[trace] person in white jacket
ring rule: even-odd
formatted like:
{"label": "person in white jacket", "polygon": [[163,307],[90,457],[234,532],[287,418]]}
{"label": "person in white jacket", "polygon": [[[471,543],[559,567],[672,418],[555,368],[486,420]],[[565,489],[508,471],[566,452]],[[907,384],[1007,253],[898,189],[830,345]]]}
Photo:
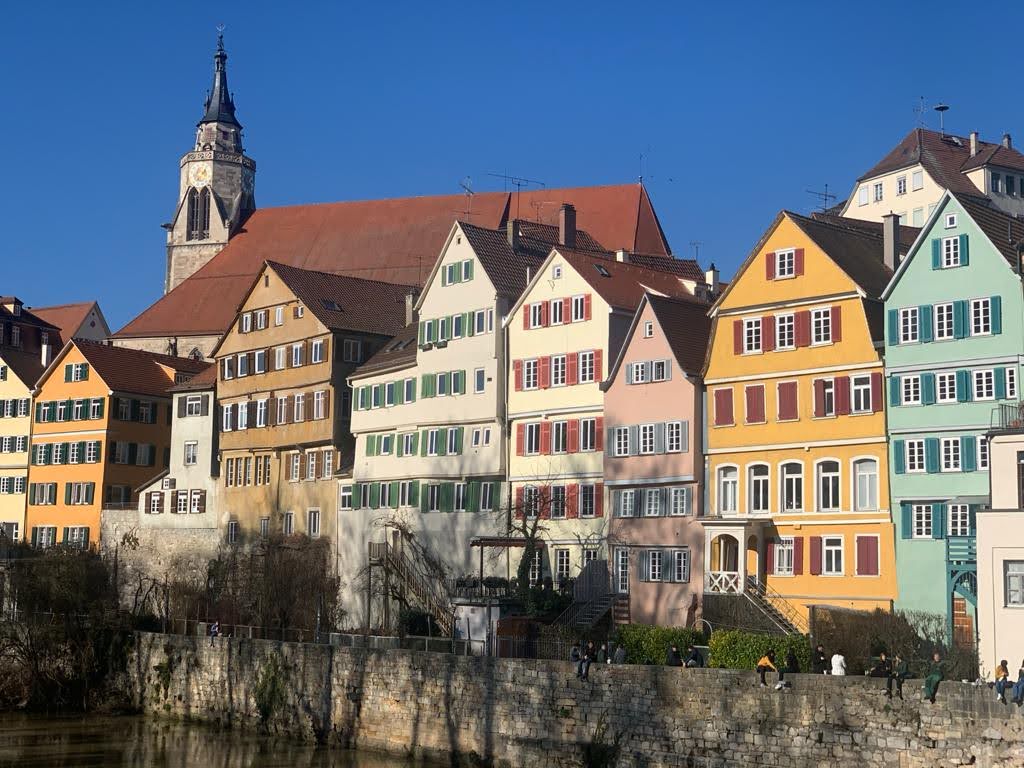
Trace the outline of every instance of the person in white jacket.
{"label": "person in white jacket", "polygon": [[831,658],[831,674],[834,676],[846,676],[846,660],[841,650],[837,650],[835,654]]}

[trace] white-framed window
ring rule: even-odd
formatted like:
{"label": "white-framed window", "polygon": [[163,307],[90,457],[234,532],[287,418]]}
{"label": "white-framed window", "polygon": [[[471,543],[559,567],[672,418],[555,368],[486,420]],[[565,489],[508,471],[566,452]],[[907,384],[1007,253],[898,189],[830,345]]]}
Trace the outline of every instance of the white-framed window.
{"label": "white-framed window", "polygon": [[595,357],[593,351],[587,351],[578,353],[578,383],[594,383],[596,374],[595,369]]}
{"label": "white-framed window", "polygon": [[185,415],[189,417],[201,415],[202,396],[198,395],[190,395],[186,397]]}
{"label": "white-framed window", "polygon": [[543,323],[543,312],[544,304],[538,302],[530,305],[529,310],[529,327],[532,329],[542,327]]}
{"label": "white-framed window", "polygon": [[995,394],[994,371],[991,369],[973,370],[973,400],[994,400]]}
{"label": "white-framed window", "polygon": [[439,449],[439,431],[437,428],[428,430],[427,435],[427,456],[437,456]]}
{"label": "white-framed window", "polygon": [[292,367],[299,367],[303,365],[304,359],[304,353],[305,345],[302,343],[292,344],[292,361],[291,363]]}
{"label": "white-framed window", "polygon": [[317,479],[317,453],[312,451],[306,453],[306,481],[312,481]]}
{"label": "white-framed window", "polygon": [[661,515],[661,511],[662,493],[660,488],[650,488],[643,491],[644,505],[643,514],[647,517],[656,517]]}
{"label": "white-framed window", "polygon": [[557,386],[564,386],[566,383],[566,355],[553,355],[551,358],[551,364],[550,385],[554,387]]}
{"label": "white-framed window", "polygon": [[916,170],[911,173],[911,187],[914,192],[923,188],[923,170]]}
{"label": "white-framed window", "polygon": [[844,571],[843,556],[843,538],[840,536],[825,536],[822,541],[823,557],[823,567],[822,571],[823,575],[843,575]]}
{"label": "white-framed window", "polygon": [[305,418],[305,393],[298,393],[294,395],[293,422],[302,422]]}
{"label": "white-framed window", "polygon": [[524,453],[527,455],[535,455],[540,453],[540,441],[541,425],[539,421],[525,424],[524,431]]}
{"label": "white-framed window", "polygon": [[795,276],[795,250],[790,249],[776,252],[775,257],[776,264],[775,271],[775,276],[777,279],[782,278],[787,278]]}
{"label": "white-framed window", "polygon": [[875,182],[873,185],[873,202],[879,202],[883,200],[883,186],[882,182]]}
{"label": "white-framed window", "polygon": [[283,514],[283,520],[282,531],[284,535],[292,535],[294,532],[294,512],[288,511]]}
{"label": "white-framed window", "polygon": [[279,326],[283,325],[284,321],[284,306],[278,306],[274,308],[275,316],[274,322],[275,326]]}
{"label": "white-framed window", "polygon": [[248,363],[249,359],[247,353],[242,353],[237,356],[237,363],[236,368],[238,377],[244,377],[249,375],[249,368]]}
{"label": "white-framed window", "polygon": [[1020,561],[1004,560],[1003,565],[1005,580],[1005,600],[1006,606],[1024,606],[1024,561]]}
{"label": "white-framed window", "polygon": [[523,512],[526,518],[532,519],[538,517],[540,502],[540,496],[538,487],[529,485],[523,487]]}
{"label": "white-framed window", "polygon": [[[197,489],[187,492],[189,502],[189,513],[200,513],[202,506],[202,501],[204,493],[202,490]],[[179,502],[181,497],[187,495],[184,491],[179,494]]]}
{"label": "white-framed window", "polygon": [[907,472],[924,472],[926,468],[925,457],[925,443],[923,439],[911,439],[905,441],[905,466]]}
{"label": "white-framed window", "polygon": [[942,239],[942,268],[951,268],[960,266],[960,240],[958,236],[947,237]]}
{"label": "white-framed window", "polygon": [[[162,510],[163,496],[162,492],[155,492],[149,494],[150,505],[149,514],[160,514]],[[72,490],[72,503],[74,503],[74,487]]]}
{"label": "white-framed window", "polygon": [[912,538],[925,538],[929,539],[933,538],[933,533],[932,506],[929,504],[914,504],[912,507]]}
{"label": "white-framed window", "polygon": [[669,511],[672,516],[684,516],[690,514],[690,497],[689,488],[683,487],[674,487],[669,489]]}
{"label": "white-framed window", "polygon": [[539,368],[538,360],[534,359],[523,361],[523,388],[527,390],[533,390],[538,388],[539,384],[539,376],[538,372]]}
{"label": "white-framed window", "polygon": [[899,312],[900,344],[919,342],[919,307],[900,308]]}
{"label": "white-framed window", "polygon": [[452,339],[459,339],[463,338],[465,330],[464,328],[463,317],[460,313],[452,317]]}
{"label": "white-framed window", "polygon": [[256,401],[256,425],[254,426],[261,428],[267,426],[267,420],[268,400],[266,398]]}
{"label": "white-framed window", "polygon": [[1006,399],[1017,399],[1017,369],[1013,366],[1005,368],[1005,383]]}
{"label": "white-framed window", "polygon": [[654,360],[652,363],[652,381],[657,382],[668,380],[668,367],[671,363],[666,360]]}
{"label": "white-framed window", "polygon": [[596,418],[585,418],[580,420],[579,425],[579,449],[582,453],[596,450],[596,434]]}
{"label": "white-framed window", "polygon": [[813,345],[828,344],[832,342],[832,330],[831,323],[832,313],[831,308],[819,308],[811,311],[811,341]]}
{"label": "white-framed window", "polygon": [[908,375],[901,378],[901,386],[902,394],[901,403],[904,405],[921,405],[921,380],[919,375]]}
{"label": "white-framed window", "polygon": [[681,452],[683,443],[683,426],[681,421],[672,421],[665,424],[666,438],[666,451],[670,453]]}
{"label": "white-framed window", "polygon": [[867,205],[869,201],[869,190],[867,185],[862,185],[858,190],[858,205],[860,206]]}
{"label": "white-framed window", "polygon": [[938,403],[949,403],[957,401],[957,388],[955,372],[942,372],[936,374],[936,381],[937,395],[936,399]]}
{"label": "white-framed window", "polygon": [[[627,548],[623,547],[619,547],[614,550],[614,558],[615,588],[618,593],[623,594],[628,593],[629,589],[629,552]],[[1024,597],[1021,601],[1024,602]]]}
{"label": "white-framed window", "polygon": [[550,517],[553,519],[564,519],[566,516],[566,487],[563,485],[553,485],[550,489],[550,500],[549,505]]}
{"label": "white-framed window", "polygon": [[568,549],[555,549],[555,572],[554,576],[556,580],[561,581],[568,579],[570,570],[570,553]]}
{"label": "white-framed window", "polygon": [[197,464],[198,458],[198,441],[186,441],[184,444],[184,466],[192,466]]}
{"label": "white-framed window", "polygon": [[353,502],[353,487],[350,485],[342,485],[339,489],[339,507],[343,510],[351,510]]}
{"label": "white-framed window", "polygon": [[454,455],[458,453],[458,442],[460,433],[458,429],[454,428],[449,428],[447,432],[447,440],[446,451],[447,455]]}
{"label": "white-framed window", "polygon": [[614,455],[617,457],[629,456],[629,428],[626,426],[617,426],[614,431]]}
{"label": "white-framed window", "polygon": [[652,338],[654,329],[653,328],[653,321],[645,321],[643,327],[643,338]]}
{"label": "white-framed window", "polygon": [[647,577],[648,581],[661,581],[662,577],[662,550],[648,550],[647,554],[648,566],[648,570]]}
{"label": "white-framed window", "polygon": [[279,397],[277,400],[277,412],[276,423],[280,425],[287,423],[288,409],[288,405],[287,398],[283,397]]}
{"label": "white-framed window", "polygon": [[324,339],[316,339],[311,344],[311,363],[315,364],[323,362],[324,358]]}
{"label": "white-framed window", "polygon": [[561,325],[564,321],[563,315],[564,303],[561,299],[552,299],[549,304],[549,317],[551,325]]}
{"label": "white-framed window", "polygon": [[983,435],[979,435],[976,442],[977,458],[976,462],[978,470],[988,470],[990,461],[989,454],[989,445],[988,438]]}
{"label": "white-framed window", "polygon": [[559,454],[566,453],[568,449],[568,421],[559,421],[553,422],[551,436],[551,449],[552,453]]}
{"label": "white-framed window", "polygon": [[178,514],[188,514],[190,497],[188,491],[179,491],[176,498],[175,512]]}
{"label": "white-framed window", "polygon": [[290,470],[289,477],[290,481],[296,482],[300,479],[301,455],[297,452],[295,452],[290,455]]}
{"label": "white-framed window", "polygon": [[448,396],[449,392],[449,373],[440,373],[436,374],[435,392],[438,397]]}
{"label": "white-framed window", "polygon": [[493,511],[494,507],[494,483],[488,482],[483,482],[480,487],[480,510],[483,512]]}
{"label": "white-framed window", "polygon": [[748,467],[749,511],[753,514],[767,514],[770,510],[770,488],[769,469],[767,465],[759,464]]}
{"label": "white-framed window", "polygon": [[255,326],[257,330],[262,330],[267,327],[268,315],[267,310],[260,310],[255,313]]}
{"label": "white-framed window", "polygon": [[786,350],[795,348],[795,319],[793,314],[781,314],[775,316],[775,346],[776,350]]}
{"label": "white-framed window", "polygon": [[571,307],[572,309],[572,322],[576,322],[585,320],[586,314],[585,308],[586,304],[586,297],[582,295],[572,297]]}
{"label": "white-framed window", "polygon": [[794,537],[781,537],[775,542],[774,551],[774,575],[788,576],[793,575],[794,555]]}
{"label": "white-framed window", "polygon": [[934,304],[934,336],[935,340],[945,340],[954,338],[954,305],[951,303]]}
{"label": "white-framed window", "polygon": [[224,405],[222,412],[222,431],[229,432],[233,430],[233,415],[236,409],[234,404]]}
{"label": "white-framed window", "polygon": [[579,515],[582,518],[591,518],[595,516],[596,512],[596,492],[595,485],[591,484],[580,484],[578,491]]}
{"label": "white-framed window", "polygon": [[484,368],[476,368],[474,371],[474,393],[481,393],[485,391],[486,375]]}
{"label": "white-framed window", "polygon": [[287,347],[278,347],[274,349],[275,363],[275,370],[283,370],[286,366]]}
{"label": "white-framed window", "polygon": [[872,412],[871,379],[870,375],[851,376],[852,413],[868,413]]}
{"label": "white-framed window", "polygon": [[467,507],[467,483],[455,483],[454,488],[454,504],[453,508],[455,512],[465,512]]}
{"label": "white-framed window", "polygon": [[755,318],[745,318],[743,321],[743,354],[758,353],[762,352],[762,340],[761,336],[762,322],[761,317]]}
{"label": "white-framed window", "polygon": [[252,328],[252,312],[247,312],[242,315],[242,333],[246,333],[251,332]]}
{"label": "white-framed window", "polygon": [[821,407],[821,417],[832,417],[836,415],[835,384],[835,379],[821,379],[822,384],[821,389],[822,394]]}
{"label": "white-framed window", "polygon": [[991,334],[991,298],[982,298],[970,300],[971,324],[971,336]]}
{"label": "white-framed window", "polygon": [[[322,419],[326,417],[326,399],[327,393],[324,389],[314,392],[314,419]],[[392,386],[391,395],[393,400],[393,383]]]}
{"label": "white-framed window", "polygon": [[788,462],[781,465],[781,490],[782,494],[781,509],[785,512],[796,512],[803,511],[803,470],[802,465],[796,462]]}
{"label": "white-framed window", "polygon": [[878,464],[876,460],[871,458],[856,459],[853,464],[854,486],[854,507],[856,511],[867,511],[879,509],[878,488]]}
{"label": "white-framed window", "polygon": [[951,504],[948,508],[948,535],[951,537],[965,537],[969,535],[970,529],[970,513],[969,506],[965,504]]}
{"label": "white-framed window", "polygon": [[736,514],[738,510],[738,469],[733,466],[722,466],[717,471],[718,479],[717,483],[718,493],[718,514]]}
{"label": "white-framed window", "polygon": [[626,489],[616,492],[618,495],[618,508],[617,512],[619,517],[626,518],[631,518],[635,516],[636,512],[636,491],[633,489]]}
{"label": "white-framed window", "polygon": [[832,460],[823,460],[816,465],[817,479],[817,510],[822,511],[838,511],[840,507],[840,466],[838,461]]}
{"label": "white-framed window", "polygon": [[901,196],[906,194],[907,190],[907,181],[906,176],[901,176],[896,178],[896,192],[897,196]]}
{"label": "white-framed window", "polygon": [[632,380],[634,384],[641,384],[646,382],[647,372],[645,364],[641,362],[630,363],[632,374]]}
{"label": "white-framed window", "polygon": [[655,424],[643,424],[639,426],[639,452],[642,454],[651,454],[655,452]]}
{"label": "white-framed window", "polygon": [[941,468],[943,472],[960,471],[961,467],[961,442],[959,437],[954,437],[950,438],[942,438],[940,442],[941,448]]}
{"label": "white-framed window", "polygon": [[536,584],[540,581],[542,574],[542,551],[538,549],[539,550],[535,550],[533,558],[530,564],[528,577],[531,585]]}

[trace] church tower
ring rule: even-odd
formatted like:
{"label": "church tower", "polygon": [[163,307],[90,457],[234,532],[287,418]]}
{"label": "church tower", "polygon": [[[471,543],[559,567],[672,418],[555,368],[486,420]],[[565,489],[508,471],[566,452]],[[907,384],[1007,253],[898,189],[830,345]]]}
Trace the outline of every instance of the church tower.
{"label": "church tower", "polygon": [[165,294],[203,266],[219,252],[255,209],[254,190],[255,162],[243,153],[241,125],[236,118],[234,101],[227,84],[227,57],[222,38],[219,34],[214,60],[213,85],[206,97],[204,115],[197,125],[195,147],[181,158],[178,204],[172,222],[163,226],[167,231],[167,262]]}

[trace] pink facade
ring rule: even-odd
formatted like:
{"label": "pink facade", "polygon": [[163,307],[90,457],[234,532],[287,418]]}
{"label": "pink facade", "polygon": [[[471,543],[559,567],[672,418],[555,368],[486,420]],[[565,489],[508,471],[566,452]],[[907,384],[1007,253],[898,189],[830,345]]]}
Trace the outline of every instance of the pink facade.
{"label": "pink facade", "polygon": [[703,507],[703,474],[700,366],[706,348],[708,328],[705,304],[648,296],[640,306],[631,332],[605,390],[605,487],[608,495],[610,564],[615,591],[628,598],[630,622],[669,626],[691,626],[699,619],[703,580],[703,529],[699,520]]}

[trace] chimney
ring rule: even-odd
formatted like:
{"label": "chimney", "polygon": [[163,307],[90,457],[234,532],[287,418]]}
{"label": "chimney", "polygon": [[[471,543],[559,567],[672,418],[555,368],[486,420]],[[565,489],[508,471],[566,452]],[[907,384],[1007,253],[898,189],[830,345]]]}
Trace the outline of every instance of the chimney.
{"label": "chimney", "polygon": [[970,134],[970,156],[973,157],[977,155],[978,151],[978,135],[979,135],[977,131],[972,131]]}
{"label": "chimney", "polygon": [[417,313],[414,308],[417,296],[416,291],[410,291],[405,297],[405,325],[409,326],[417,322]]}
{"label": "chimney", "polygon": [[52,359],[52,346],[51,346],[48,332],[42,332],[40,348],[41,352],[41,363],[44,368],[48,366]]}
{"label": "chimney", "polygon": [[1010,133],[1004,133],[1002,139],[1002,146],[1007,149],[1012,149],[1012,139]]}
{"label": "chimney", "polygon": [[894,271],[899,265],[899,259],[898,255],[900,231],[899,216],[891,212],[883,216],[883,260],[885,265]]}
{"label": "chimney", "polygon": [[571,248],[575,248],[576,244],[576,211],[573,205],[569,203],[563,203],[559,213],[559,244]]}
{"label": "chimney", "polygon": [[615,253],[616,261],[624,263],[630,263],[630,252],[625,249],[618,249]]}
{"label": "chimney", "polygon": [[514,252],[519,248],[519,229],[516,220],[513,219],[508,221],[506,227],[508,244]]}
{"label": "chimney", "polygon": [[718,269],[713,262],[711,263],[708,270],[705,273],[705,281],[709,290],[713,295],[718,293],[720,286],[720,274]]}

